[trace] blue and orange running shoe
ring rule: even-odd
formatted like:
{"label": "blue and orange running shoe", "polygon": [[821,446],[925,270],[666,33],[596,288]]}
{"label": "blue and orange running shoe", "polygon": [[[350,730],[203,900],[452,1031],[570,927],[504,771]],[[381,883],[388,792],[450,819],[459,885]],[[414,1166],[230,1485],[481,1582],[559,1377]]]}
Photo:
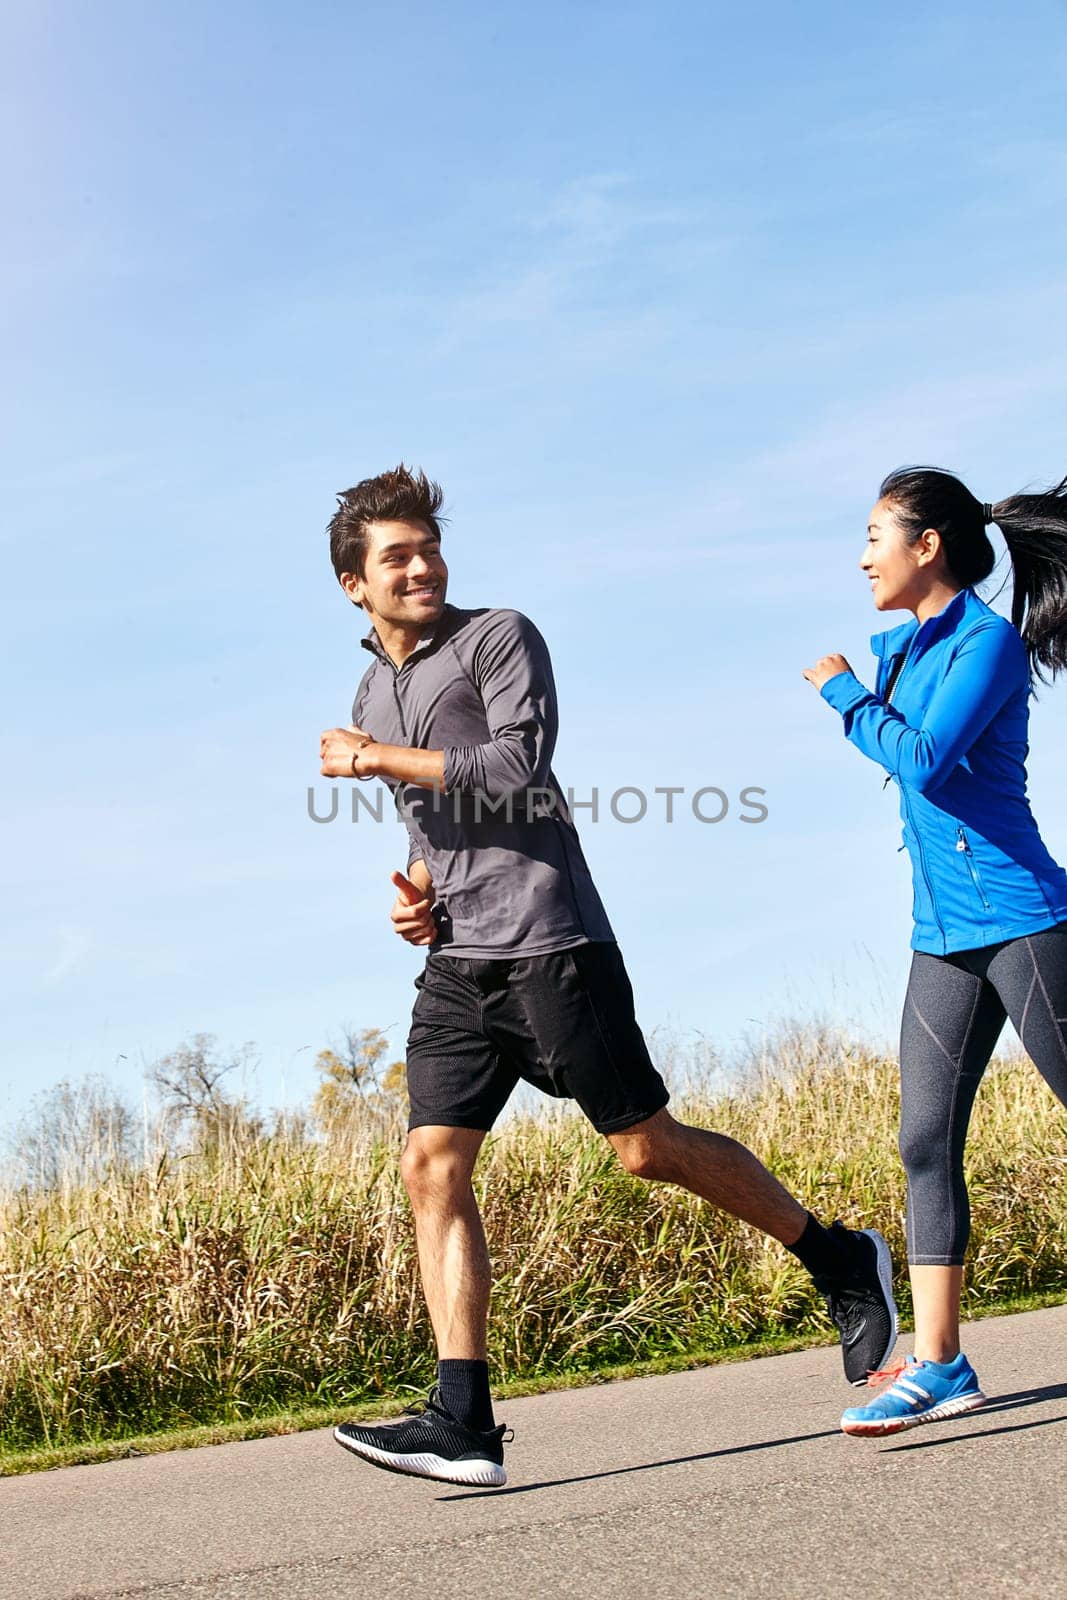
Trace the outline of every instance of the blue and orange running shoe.
{"label": "blue and orange running shoe", "polygon": [[883,1436],[916,1426],[952,1417],[976,1409],[985,1403],[986,1397],[979,1388],[977,1375],[962,1352],[950,1363],[942,1364],[918,1360],[910,1354],[901,1365],[870,1375],[869,1384],[892,1380],[868,1405],[846,1409],[841,1420],[842,1432],[859,1436]]}

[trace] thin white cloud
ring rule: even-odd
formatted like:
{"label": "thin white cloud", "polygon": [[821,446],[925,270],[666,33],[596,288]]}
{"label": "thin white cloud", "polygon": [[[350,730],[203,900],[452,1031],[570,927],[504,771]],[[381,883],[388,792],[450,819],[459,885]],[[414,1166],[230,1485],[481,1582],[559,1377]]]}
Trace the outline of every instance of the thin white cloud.
{"label": "thin white cloud", "polygon": [[56,985],[85,965],[93,953],[93,941],[88,931],[83,928],[66,926],[58,930],[56,941],[57,948],[54,957],[42,972],[43,983],[48,986]]}

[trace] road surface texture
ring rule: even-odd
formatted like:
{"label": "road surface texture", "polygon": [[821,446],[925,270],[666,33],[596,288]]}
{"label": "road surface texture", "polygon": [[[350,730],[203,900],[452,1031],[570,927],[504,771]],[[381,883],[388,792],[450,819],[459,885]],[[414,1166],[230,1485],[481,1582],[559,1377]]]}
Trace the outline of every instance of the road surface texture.
{"label": "road surface texture", "polygon": [[0,1595],[3,1600],[53,1600],[129,1596],[201,1600],[350,1600],[355,1597],[467,1600],[499,1595],[511,1600],[629,1596],[708,1600],[724,1597],[920,1597],[1067,1596],[1067,1306],[970,1325],[965,1344],[992,1402],[968,1416],[879,1440],[846,1439],[836,1428],[840,1409],[855,1398],[840,1376],[838,1353],[826,1349],[511,1401],[498,1409],[517,1435],[506,1456],[510,1482],[502,1491],[475,1491],[383,1473],[340,1449],[327,1430],[0,1480]]}

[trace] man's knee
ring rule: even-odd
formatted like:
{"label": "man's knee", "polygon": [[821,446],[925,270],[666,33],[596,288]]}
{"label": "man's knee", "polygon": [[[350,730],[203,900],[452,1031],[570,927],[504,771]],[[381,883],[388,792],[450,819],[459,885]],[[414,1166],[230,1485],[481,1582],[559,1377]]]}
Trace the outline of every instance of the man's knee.
{"label": "man's knee", "polygon": [[483,1135],[473,1135],[467,1130],[433,1130],[429,1135],[416,1128],[409,1135],[400,1162],[401,1177],[413,1206],[447,1204],[451,1197],[469,1192],[474,1163]]}
{"label": "man's knee", "polygon": [[674,1144],[678,1126],[666,1111],[657,1113],[650,1119],[618,1134],[608,1135],[610,1141],[627,1173],[647,1181],[670,1181],[674,1170]]}
{"label": "man's knee", "polygon": [[642,1142],[629,1144],[618,1152],[624,1168],[630,1175],[646,1181],[663,1181],[668,1175],[668,1169],[662,1153],[657,1146]]}

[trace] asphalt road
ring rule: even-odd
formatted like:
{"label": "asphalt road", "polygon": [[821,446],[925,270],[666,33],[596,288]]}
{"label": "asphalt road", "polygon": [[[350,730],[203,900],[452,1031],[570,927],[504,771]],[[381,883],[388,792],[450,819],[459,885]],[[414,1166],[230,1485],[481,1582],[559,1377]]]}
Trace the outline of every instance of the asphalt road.
{"label": "asphalt road", "polygon": [[512,1401],[498,1409],[517,1434],[506,1456],[510,1482],[503,1491],[473,1491],[385,1474],[343,1452],[325,1431],[0,1480],[0,1597],[4,1600],[76,1600],[126,1596],[219,1600],[328,1600],[424,1596],[452,1600],[500,1594],[514,1600],[630,1595],[668,1600],[753,1596],[880,1600],[884,1597],[1067,1597],[1067,1307],[971,1324],[964,1343],[992,1403],[966,1417],[881,1440],[849,1440],[836,1429],[840,1409],[854,1398],[841,1378],[837,1351],[823,1350]]}

